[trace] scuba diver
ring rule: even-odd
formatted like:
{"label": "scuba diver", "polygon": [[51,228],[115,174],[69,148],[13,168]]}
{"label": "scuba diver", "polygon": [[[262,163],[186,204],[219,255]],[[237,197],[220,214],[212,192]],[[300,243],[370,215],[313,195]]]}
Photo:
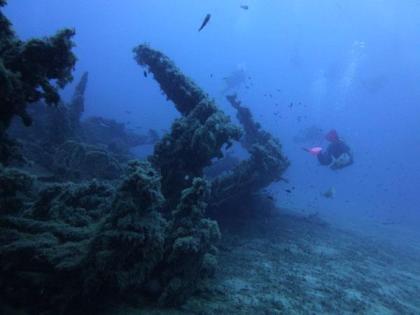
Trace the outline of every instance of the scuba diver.
{"label": "scuba diver", "polygon": [[332,129],[326,134],[325,139],[330,142],[326,150],[324,150],[320,147],[304,148],[303,149],[308,152],[312,155],[317,157],[321,165],[329,166],[330,168],[335,170],[343,168],[352,164],[353,162],[353,155],[351,151],[349,146],[339,137],[336,130]]}

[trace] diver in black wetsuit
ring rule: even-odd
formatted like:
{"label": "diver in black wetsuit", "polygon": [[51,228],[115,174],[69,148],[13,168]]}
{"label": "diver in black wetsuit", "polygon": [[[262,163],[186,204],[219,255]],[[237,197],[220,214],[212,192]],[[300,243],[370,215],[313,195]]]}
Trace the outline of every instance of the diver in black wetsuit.
{"label": "diver in black wetsuit", "polygon": [[353,155],[351,151],[349,146],[339,137],[337,131],[333,129],[334,130],[329,131],[325,137],[330,143],[325,151],[319,147],[310,148],[304,150],[317,157],[320,164],[328,166],[332,169],[340,169],[350,165],[353,163]]}

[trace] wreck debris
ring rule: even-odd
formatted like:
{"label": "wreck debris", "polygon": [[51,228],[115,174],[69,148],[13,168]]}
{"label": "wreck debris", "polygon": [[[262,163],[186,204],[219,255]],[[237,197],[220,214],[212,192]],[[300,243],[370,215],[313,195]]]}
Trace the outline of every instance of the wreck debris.
{"label": "wreck debris", "polygon": [[134,295],[147,288],[151,275],[157,266],[162,260],[164,253],[164,246],[166,234],[166,220],[162,218],[159,211],[164,200],[160,190],[160,183],[158,174],[148,162],[133,161],[129,166],[128,172],[118,189],[113,202],[111,212],[90,245],[84,272],[84,285],[88,299],[103,300],[103,296],[115,299],[116,297],[123,298]]}
{"label": "wreck debris", "polygon": [[90,183],[77,185],[71,184],[58,184],[50,185],[40,190],[37,198],[33,198],[31,203],[26,204],[25,211],[20,215],[0,215],[0,277],[2,281],[0,285],[1,296],[11,304],[23,306],[33,313],[55,314],[59,313],[66,314],[71,313],[70,309],[75,307],[73,303],[80,295],[83,290],[81,274],[84,266],[84,258],[88,251],[90,241],[97,231],[101,218],[109,213],[109,206],[113,197],[113,187],[94,181]]}
{"label": "wreck debris", "polygon": [[0,165],[0,215],[11,214],[20,214],[25,208],[25,202],[33,196],[31,193],[33,182],[34,179],[28,174],[20,171],[16,169],[9,168],[5,168]]}
{"label": "wreck debris", "polygon": [[82,76],[79,82],[76,87],[71,101],[69,105],[69,117],[73,130],[79,130],[79,128],[81,117],[85,109],[85,94],[86,88],[88,81],[88,72],[85,72]]}
{"label": "wreck debris", "polygon": [[147,67],[148,71],[152,73],[163,91],[183,116],[175,121],[169,134],[167,134],[156,144],[154,153],[150,159],[153,165],[160,170],[162,178],[162,192],[169,202],[178,201],[182,190],[190,186],[193,178],[203,176],[203,169],[211,164],[212,159],[223,157],[222,150],[223,146],[230,146],[234,140],[238,140],[241,134],[239,129],[230,122],[230,118],[220,111],[202,90],[190,79],[183,75],[170,59],[160,52],[152,49],[146,45],[141,45],[134,49],[136,59],[139,64]]}
{"label": "wreck debris", "polygon": [[[87,73],[85,73],[77,85],[70,103],[61,102],[60,106],[52,107],[40,102],[29,109],[30,114],[34,119],[34,123],[29,127],[22,126],[19,121],[14,121],[7,132],[22,142],[21,149],[28,160],[48,172],[52,173],[56,180],[70,179],[74,181],[94,178],[101,179],[116,179],[121,175],[123,165],[133,158],[130,148],[146,144],[154,144],[160,136],[155,131],[151,131],[146,135],[139,134],[127,129],[124,124],[111,119],[107,119],[100,117],[91,117],[81,121],[81,116],[85,108],[84,95],[87,85]],[[19,159],[18,150],[12,150],[13,146],[8,144],[8,160],[15,160]],[[0,141],[0,152],[6,143]]]}
{"label": "wreck debris", "polygon": [[97,146],[85,144],[70,140],[57,147],[53,156],[53,164],[51,167],[55,174],[63,178],[74,180],[89,179],[93,178],[102,179],[118,179],[122,174],[122,168],[117,159],[110,153],[108,151]]}
{"label": "wreck debris", "polygon": [[57,105],[60,99],[58,89],[63,87],[72,80],[72,71],[76,62],[76,58],[71,50],[73,46],[72,38],[75,34],[74,30],[64,29],[58,32],[54,36],[41,39],[33,39],[26,41],[19,40],[13,30],[10,22],[1,11],[1,7],[5,5],[7,1],[0,1],[0,8],[0,133],[1,148],[0,162],[5,164],[9,163],[15,147],[6,141],[5,131],[9,128],[13,116],[19,116],[27,127],[32,124],[32,119],[27,111],[27,105],[43,99],[50,105]]}
{"label": "wreck debris", "polygon": [[[4,133],[15,115],[20,116],[25,125],[30,125],[32,121],[26,110],[27,104],[36,102],[42,99],[48,104],[58,104],[60,99],[57,89],[63,87],[73,79],[72,74],[76,59],[71,50],[74,45],[71,39],[75,35],[75,30],[65,29],[60,31],[54,36],[42,39],[32,39],[26,42],[18,39],[11,28],[11,24],[0,10],[0,87],[0,98],[2,105],[0,116],[0,134]],[[50,81],[55,81],[55,86]],[[4,1],[0,6],[5,5]]]}
{"label": "wreck debris", "polygon": [[282,175],[289,165],[289,162],[283,154],[281,150],[281,144],[267,132],[261,129],[261,126],[253,120],[252,115],[249,109],[242,106],[236,95],[231,95],[226,98],[237,111],[237,118],[242,125],[244,130],[244,135],[240,141],[243,147],[248,150],[251,156],[248,160],[243,161],[228,173],[215,178],[212,182],[211,189],[211,200],[210,204],[213,209],[222,207],[225,202],[252,195],[272,183],[282,179]]}
{"label": "wreck debris", "polygon": [[204,217],[207,206],[206,200],[208,199],[209,189],[209,184],[204,180],[200,178],[195,178],[191,187],[184,190],[180,201],[175,211],[172,214],[172,219],[169,226],[169,234],[167,240],[165,266],[161,275],[162,281],[165,285],[158,302],[163,305],[178,305],[184,303],[191,294],[193,294],[200,281],[214,274],[217,263],[217,250],[216,246],[221,236],[217,222]]}
{"label": "wreck debris", "polygon": [[93,145],[102,145],[115,155],[119,156],[121,161],[130,156],[130,149],[143,145],[154,145],[159,139],[159,135],[155,130],[151,130],[146,134],[141,134],[128,129],[126,127],[123,123],[110,119],[94,116],[95,117],[90,117],[82,121],[81,126],[81,131],[83,134],[83,140],[87,143]]}
{"label": "wreck debris", "polygon": [[0,134],[0,166],[2,163],[5,167],[9,165],[13,162],[25,162],[25,159],[21,152],[21,147],[19,142],[12,138],[6,133],[2,133],[4,134]]}
{"label": "wreck debris", "polygon": [[[235,99],[234,104],[245,133],[232,124],[228,116],[218,109],[212,100],[177,68],[165,55],[142,44],[135,49],[137,62],[154,75],[164,92],[183,116],[174,122],[170,132],[158,140],[155,131],[148,138],[158,142],[149,161],[133,161],[128,163],[126,174],[122,175],[124,159],[119,160],[111,142],[99,142],[98,137],[119,139],[125,148],[147,140],[135,137],[117,122],[98,117],[80,122],[84,106],[83,94],[86,88],[87,76],[83,76],[70,105],[63,106],[50,117],[44,109],[36,113],[44,117],[37,129],[40,140],[32,148],[44,148],[50,140],[45,141],[47,133],[42,135],[43,126],[66,122],[63,134],[59,135],[45,158],[56,174],[63,174],[62,180],[84,180],[80,183],[42,183],[20,171],[7,168],[0,168],[0,182],[7,183],[8,190],[0,190],[1,203],[13,210],[0,212],[0,294],[8,303],[24,305],[32,313],[55,314],[95,313],[98,306],[107,306],[102,302],[128,300],[144,303],[158,303],[165,306],[181,305],[214,272],[217,265],[217,245],[221,237],[217,221],[206,218],[209,206],[223,205],[226,199],[257,191],[271,182],[280,178],[288,163],[282,154],[280,144],[254,122],[250,113]],[[210,183],[204,179],[204,169],[212,164],[214,158],[223,158],[223,149],[232,145],[233,141],[240,141],[252,156],[249,160],[241,162],[228,172],[215,177]],[[106,183],[98,179],[113,180]]]}
{"label": "wreck debris", "polygon": [[155,79],[164,93],[166,94],[167,98],[173,102],[176,108],[181,114],[185,116],[200,103],[201,100],[207,98],[203,91],[190,79],[182,73],[170,59],[161,52],[150,48],[147,44],[142,44],[135,48],[134,47],[135,58],[138,64],[147,68],[148,72],[153,74]]}

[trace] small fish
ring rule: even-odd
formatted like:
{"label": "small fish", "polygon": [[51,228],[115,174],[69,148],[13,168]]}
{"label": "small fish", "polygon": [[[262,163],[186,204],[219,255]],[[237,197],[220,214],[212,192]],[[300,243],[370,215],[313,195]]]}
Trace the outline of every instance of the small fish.
{"label": "small fish", "polygon": [[292,190],[288,189],[286,189],[284,190],[288,193],[292,193]]}
{"label": "small fish", "polygon": [[207,14],[204,19],[199,29],[198,30],[199,32],[207,25],[210,20],[211,16],[211,14]]}
{"label": "small fish", "polygon": [[334,197],[336,192],[335,188],[334,187],[330,187],[327,191],[323,192],[322,195],[323,196],[326,198],[330,199]]}
{"label": "small fish", "polygon": [[145,69],[143,73],[143,74],[146,79],[148,75]]}
{"label": "small fish", "polygon": [[269,196],[268,194],[267,199],[274,201],[274,197],[270,195]]}
{"label": "small fish", "polygon": [[250,9],[249,8],[249,6],[247,5],[240,5],[240,8],[246,10]]}

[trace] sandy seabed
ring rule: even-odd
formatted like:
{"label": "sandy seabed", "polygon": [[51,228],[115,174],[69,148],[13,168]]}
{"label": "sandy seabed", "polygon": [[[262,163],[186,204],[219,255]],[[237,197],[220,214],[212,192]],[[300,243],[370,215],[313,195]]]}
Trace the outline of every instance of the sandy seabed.
{"label": "sandy seabed", "polygon": [[220,247],[219,270],[206,289],[202,290],[180,309],[151,309],[143,310],[127,308],[112,311],[112,314],[142,315],[147,314],[197,314],[201,315],[220,314],[404,314],[420,314],[420,248],[401,241],[388,242],[385,238],[363,235],[334,227],[314,216],[298,216],[287,212],[269,219],[261,219],[247,226],[238,222],[237,227],[224,232],[223,246]]}

